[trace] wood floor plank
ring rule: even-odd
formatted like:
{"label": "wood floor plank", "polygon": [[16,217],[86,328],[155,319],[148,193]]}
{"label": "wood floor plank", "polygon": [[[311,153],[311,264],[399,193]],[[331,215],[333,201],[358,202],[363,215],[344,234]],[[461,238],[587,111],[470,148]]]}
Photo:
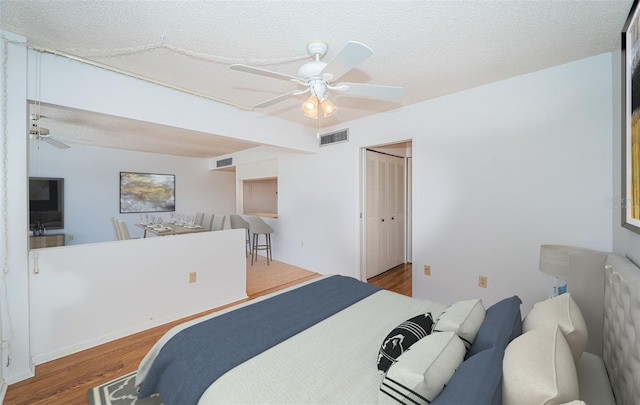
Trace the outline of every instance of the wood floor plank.
{"label": "wood floor plank", "polygon": [[[155,342],[172,327],[188,320],[238,304],[243,300],[144,331],[40,365],[36,366],[36,376],[9,386],[4,401],[4,405],[50,405],[87,404],[87,391],[91,388],[137,369],[140,362]],[[253,266],[247,265],[247,296],[251,299],[318,277],[319,274],[280,262],[273,261],[267,266],[265,258],[261,257]],[[372,283],[406,295],[411,295],[411,280],[407,281],[407,270],[410,277],[411,272],[410,264],[408,269],[403,265],[368,281]]]}

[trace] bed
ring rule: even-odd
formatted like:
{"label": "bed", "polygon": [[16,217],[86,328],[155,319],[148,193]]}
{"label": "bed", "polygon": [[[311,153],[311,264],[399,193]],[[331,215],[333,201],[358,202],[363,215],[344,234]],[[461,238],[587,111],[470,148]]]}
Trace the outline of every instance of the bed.
{"label": "bed", "polygon": [[522,321],[519,297],[510,296],[486,308],[480,300],[463,300],[450,305],[407,297],[343,276],[329,275],[175,327],[159,340],[140,364],[136,378],[140,399],[159,392],[164,404],[373,404],[377,403],[438,404],[499,404],[541,403],[634,404],[640,400],[639,324],[637,320],[640,303],[640,271],[626,259],[607,254],[606,268],[601,269],[603,294],[601,304],[604,327],[602,355],[586,352],[586,327],[594,320],[583,316],[577,303],[585,298],[579,287],[567,294],[536,304]]}

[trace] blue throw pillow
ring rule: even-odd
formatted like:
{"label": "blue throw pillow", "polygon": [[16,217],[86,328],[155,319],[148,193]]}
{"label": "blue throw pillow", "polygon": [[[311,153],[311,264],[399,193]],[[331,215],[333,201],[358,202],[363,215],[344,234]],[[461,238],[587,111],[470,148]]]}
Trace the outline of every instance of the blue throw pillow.
{"label": "blue throw pillow", "polygon": [[465,359],[469,359],[474,355],[498,345],[502,345],[506,346],[509,342],[522,333],[522,323],[520,305],[522,302],[518,296],[509,297],[504,299],[489,307],[486,312],[484,321],[480,327],[474,341],[466,355]]}
{"label": "blue throw pillow", "polygon": [[482,352],[463,362],[456,371],[441,393],[432,401],[430,405],[502,405],[502,362],[506,345],[501,344]]}

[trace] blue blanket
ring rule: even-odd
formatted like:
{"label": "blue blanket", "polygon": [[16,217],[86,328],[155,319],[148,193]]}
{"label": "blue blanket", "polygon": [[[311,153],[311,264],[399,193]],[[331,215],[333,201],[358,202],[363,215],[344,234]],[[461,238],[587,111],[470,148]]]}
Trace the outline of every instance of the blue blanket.
{"label": "blue blanket", "polygon": [[182,405],[195,404],[210,385],[219,377],[236,366],[372,294],[381,288],[344,276],[332,276],[275,296],[253,305],[249,305],[181,330],[163,346],[140,389],[138,397],[143,398],[157,392],[165,405]]}

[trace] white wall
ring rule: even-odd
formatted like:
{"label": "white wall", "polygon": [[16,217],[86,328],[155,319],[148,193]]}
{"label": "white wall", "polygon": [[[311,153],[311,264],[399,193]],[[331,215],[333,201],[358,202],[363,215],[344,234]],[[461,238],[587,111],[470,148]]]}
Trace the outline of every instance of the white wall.
{"label": "white wall", "polygon": [[[139,331],[246,298],[245,230],[226,230],[219,232],[206,232],[194,234],[91,244],[32,250],[30,256],[31,353],[35,363],[39,364],[107,342]],[[189,283],[190,272],[197,272],[197,282]],[[36,253],[39,272],[34,274]]]}
{"label": "white wall", "polygon": [[[612,161],[610,83],[611,70],[609,54],[595,57],[482,87],[430,102],[428,111],[415,111],[414,119],[425,123],[413,145],[414,167],[414,295],[440,301],[480,296],[488,305],[507,295],[518,294],[523,300],[523,313],[527,313],[533,303],[547,297],[550,292],[548,277],[538,272],[539,245],[548,243],[580,246],[600,250],[611,250],[611,217],[606,202],[611,195]],[[477,287],[479,274],[488,276],[488,289]],[[421,274],[423,264],[431,264],[432,276],[428,278]]]}
{"label": "white wall", "polygon": [[[612,196],[611,62],[609,53],[432,100],[349,123],[350,142],[324,147],[315,155],[280,154],[278,158],[279,215],[273,236],[274,258],[321,273],[337,273],[359,277],[359,178],[358,151],[360,147],[413,139],[413,230],[414,296],[447,302],[479,296],[489,305],[508,295],[518,294],[524,300],[523,313],[527,312],[533,303],[548,296],[552,280],[538,271],[539,245],[548,243],[573,245],[608,251],[612,246],[611,213],[605,202]],[[477,288],[478,275],[488,276],[488,289]],[[432,276],[427,278],[421,270],[424,263],[432,266]]]}
{"label": "white wall", "polygon": [[[47,144],[41,144],[38,151],[36,141],[31,141],[30,146],[30,172],[31,176],[54,177],[63,177],[65,181],[65,228],[61,230],[50,230],[49,233],[73,234],[73,241],[67,241],[66,244],[74,244],[110,241],[115,239],[110,217],[115,216],[127,222],[131,237],[142,237],[142,230],[133,225],[140,222],[140,214],[119,213],[119,171],[170,174],[176,175],[176,212],[189,215],[198,212],[230,213],[235,211],[235,176],[233,172],[217,171],[208,171],[208,160],[175,156],[73,145],[68,149],[59,149]],[[167,219],[169,213],[158,213]]]}

